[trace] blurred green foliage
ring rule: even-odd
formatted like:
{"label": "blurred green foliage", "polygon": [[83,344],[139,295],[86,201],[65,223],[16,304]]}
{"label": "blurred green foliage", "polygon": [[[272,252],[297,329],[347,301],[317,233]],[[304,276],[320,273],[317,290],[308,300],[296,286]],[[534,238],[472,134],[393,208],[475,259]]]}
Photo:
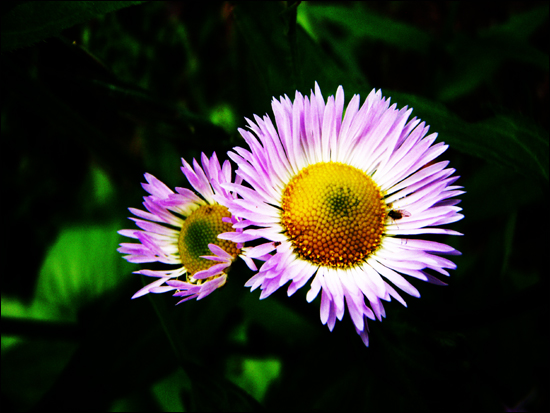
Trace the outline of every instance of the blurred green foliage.
{"label": "blurred green foliage", "polygon": [[133,5],[143,3],[143,1],[109,1],[101,2],[73,1],[69,2],[57,1],[42,2],[32,1],[19,2],[15,1],[5,1],[2,6],[1,51],[10,51],[31,45],[53,36],[59,35],[63,29],[69,28],[79,23],[83,23],[110,12]]}
{"label": "blurred green foliage", "polygon": [[[2,411],[174,411],[267,410],[472,411],[549,410],[547,241],[548,169],[548,2],[174,2],[2,2],[2,123],[5,236],[2,251]],[[272,96],[309,92],[317,80],[326,97],[343,84],[347,101],[357,92],[364,98],[374,86],[400,107],[407,105],[451,146],[444,156],[458,172],[468,193],[461,197],[466,219],[451,226],[466,236],[437,238],[463,251],[446,288],[414,282],[423,298],[408,300],[408,309],[389,302],[384,323],[370,323],[371,347],[364,348],[347,316],[331,334],[319,321],[319,303],[306,304],[306,286],[289,299],[283,290],[262,301],[242,286],[251,274],[241,262],[232,269],[227,286],[202,301],[173,306],[177,300],[166,294],[129,300],[142,282],[117,252],[118,229],[134,227],[126,207],[140,207],[144,171],[153,174],[170,186],[187,186],[179,168],[182,160],[216,152],[222,160],[230,147],[244,144],[235,128],[245,126],[244,117],[269,113]]]}

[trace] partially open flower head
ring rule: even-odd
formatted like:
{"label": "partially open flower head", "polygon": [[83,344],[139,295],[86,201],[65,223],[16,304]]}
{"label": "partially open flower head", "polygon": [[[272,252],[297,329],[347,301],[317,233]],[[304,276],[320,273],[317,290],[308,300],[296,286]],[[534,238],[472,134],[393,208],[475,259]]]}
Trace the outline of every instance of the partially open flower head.
{"label": "partially open flower head", "polygon": [[386,315],[381,301],[393,298],[406,305],[396,288],[416,297],[420,296],[418,291],[403,275],[442,285],[430,272],[448,275],[447,269],[454,269],[455,265],[440,254],[460,254],[453,248],[442,243],[415,238],[420,234],[460,234],[450,229],[435,228],[461,219],[459,200],[450,199],[462,193],[461,187],[451,185],[458,179],[446,161],[433,161],[448,148],[444,143],[433,144],[438,134],[427,135],[428,127],[415,118],[408,120],[411,110],[406,108],[399,110],[374,89],[361,107],[359,95],[354,95],[344,112],[344,95],[342,87],[325,102],[317,84],[309,99],[296,92],[294,103],[286,96],[272,102],[276,128],[268,115],[248,120],[249,130],[239,130],[250,149],[237,147],[229,155],[238,165],[237,173],[249,186],[237,183],[221,185],[238,193],[241,197],[228,199],[226,203],[232,214],[244,219],[234,227],[245,231],[222,234],[222,238],[236,242],[267,239],[249,251],[248,257],[263,257],[265,263],[247,283],[253,290],[260,287],[264,299],[289,281],[288,294],[292,294],[312,279],[307,298],[310,303],[321,291],[320,318],[332,330],[337,319],[342,319],[346,304],[357,332],[368,346],[367,318],[380,320]]}
{"label": "partially open flower head", "polygon": [[[183,188],[176,188],[176,193],[152,175],[144,174],[148,184],[141,184],[150,195],[143,198],[146,211],[133,208],[128,208],[137,218],[131,218],[141,230],[119,230],[120,235],[136,239],[139,243],[121,243],[118,252],[125,254],[127,260],[134,263],[160,262],[169,266],[164,270],[153,270],[143,269],[135,272],[158,279],[139,290],[132,298],[136,298],[149,293],[159,293],[175,291],[174,296],[183,297],[181,302],[194,298],[201,299],[226,283],[228,269],[237,256],[241,256],[252,269],[256,269],[252,260],[247,258],[242,243],[219,239],[218,234],[232,230],[232,225],[238,221],[231,215],[226,207],[219,204],[213,197],[233,199],[236,195],[220,186],[232,182],[230,161],[225,161],[222,168],[214,152],[210,160],[203,153],[201,159],[202,167],[193,159],[193,167],[182,159],[183,164],[182,171],[196,192]],[[237,178],[235,183],[240,183],[241,179]]]}

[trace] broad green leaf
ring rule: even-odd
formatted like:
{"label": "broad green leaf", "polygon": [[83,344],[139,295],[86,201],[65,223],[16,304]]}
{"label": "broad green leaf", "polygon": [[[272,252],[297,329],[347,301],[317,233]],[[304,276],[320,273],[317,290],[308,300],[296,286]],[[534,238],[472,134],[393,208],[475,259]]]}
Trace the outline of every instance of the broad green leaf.
{"label": "broad green leaf", "polygon": [[90,303],[107,292],[122,284],[131,277],[131,265],[125,262],[116,251],[120,238],[116,231],[121,227],[119,222],[109,225],[69,227],[62,231],[57,241],[50,250],[41,270],[36,292],[36,304],[49,309],[49,315],[59,319],[74,320],[78,311],[82,306]]}
{"label": "broad green leaf", "polygon": [[187,389],[189,385],[189,380],[185,373],[181,369],[177,369],[176,371],[154,384],[152,390],[157,402],[163,409],[163,411],[172,412],[185,411],[185,407],[180,397],[179,396],[184,388]]}
{"label": "broad green leaf", "polygon": [[1,51],[4,52],[28,46],[58,34],[65,29],[99,16],[119,9],[142,3],[142,1],[107,1],[103,2],[73,1],[69,2],[61,1],[30,1],[21,2],[4,15],[2,17],[1,40]]}
{"label": "broad green leaf", "polygon": [[281,372],[282,366],[281,360],[275,357],[259,358],[248,358],[240,355],[237,355],[229,358],[228,362],[228,378],[240,387],[247,390],[256,400],[262,402],[271,384],[279,378]]}
{"label": "broad green leaf", "polygon": [[122,285],[131,277],[132,266],[122,259],[116,251],[118,243],[122,240],[116,231],[121,228],[120,223],[104,225],[66,227],[60,233],[57,240],[48,252],[41,268],[34,298],[31,305],[27,307],[11,299],[2,297],[2,316],[64,322],[76,322],[78,313],[84,306],[91,303],[106,293]]}

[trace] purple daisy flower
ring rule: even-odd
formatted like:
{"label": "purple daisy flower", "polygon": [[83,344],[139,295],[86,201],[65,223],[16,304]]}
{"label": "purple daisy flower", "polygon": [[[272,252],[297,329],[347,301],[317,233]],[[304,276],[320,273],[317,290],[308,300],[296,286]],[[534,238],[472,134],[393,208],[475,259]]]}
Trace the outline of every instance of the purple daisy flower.
{"label": "purple daisy flower", "polygon": [[[231,216],[227,208],[215,201],[214,196],[223,199],[233,199],[237,195],[225,189],[220,185],[232,183],[231,176],[232,172],[230,162],[226,160],[221,168],[215,152],[210,159],[201,154],[202,169],[195,159],[192,167],[183,159],[182,171],[198,194],[186,188],[176,188],[176,193],[152,175],[144,174],[148,183],[141,186],[151,195],[144,197],[145,211],[133,208],[128,209],[138,218],[130,217],[141,230],[126,229],[119,231],[121,235],[138,240],[138,243],[121,243],[119,250],[129,262],[136,263],[159,262],[177,267],[164,270],[142,270],[134,272],[158,279],[136,292],[132,298],[136,298],[149,293],[161,293],[175,290],[174,296],[184,298],[177,304],[195,297],[198,301],[226,283],[228,269],[238,255],[245,260],[251,269],[257,270],[252,260],[247,255],[242,243],[218,239],[218,235],[232,229],[232,225],[238,223],[237,219]],[[235,183],[240,185],[241,179],[236,177]],[[185,281],[176,279],[185,276]]]}
{"label": "purple daisy flower", "polygon": [[253,188],[237,183],[221,184],[224,188],[236,192],[241,198],[220,199],[234,215],[243,218],[233,226],[237,231],[219,236],[238,243],[261,239],[268,240],[250,249],[247,254],[251,258],[261,257],[265,261],[258,272],[245,284],[253,290],[261,287],[261,300],[289,282],[288,295],[292,294],[312,279],[307,297],[309,303],[321,293],[320,319],[332,332],[337,318],[341,320],[347,307],[357,332],[368,347],[367,318],[381,320],[385,313],[381,300],[395,299],[406,306],[397,288],[417,298],[421,294],[403,275],[438,284],[444,284],[426,270],[449,276],[447,269],[455,269],[456,265],[441,254],[461,254],[450,246],[437,242],[408,237],[423,234],[461,234],[455,231],[436,227],[463,219],[455,196],[465,193],[453,183],[458,179],[446,161],[433,162],[448,147],[443,143],[434,144],[437,134],[426,135],[429,127],[415,118],[408,120],[412,109],[398,109],[382,96],[381,91],[372,91],[360,108],[360,97],[355,94],[344,111],[344,94],[342,86],[325,103],[317,82],[309,100],[297,91],[293,102],[286,96],[272,102],[276,127],[268,116],[247,119],[249,131],[239,129],[250,150],[237,147],[228,156],[239,165],[236,173]]}

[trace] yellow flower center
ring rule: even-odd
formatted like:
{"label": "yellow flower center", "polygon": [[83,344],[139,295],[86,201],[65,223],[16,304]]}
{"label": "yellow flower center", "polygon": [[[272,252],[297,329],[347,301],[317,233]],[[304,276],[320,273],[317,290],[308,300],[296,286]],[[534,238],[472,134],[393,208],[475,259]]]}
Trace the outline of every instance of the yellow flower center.
{"label": "yellow flower center", "polygon": [[188,270],[188,278],[198,271],[205,270],[220,262],[200,258],[200,256],[210,256],[214,255],[207,246],[211,243],[217,245],[234,257],[238,256],[239,250],[236,243],[226,240],[222,240],[217,238],[220,233],[234,231],[230,223],[222,222],[222,218],[231,216],[226,207],[219,205],[205,205],[200,207],[189,215],[185,220],[180,231],[178,243],[178,249],[183,266]]}
{"label": "yellow flower center", "polygon": [[357,168],[345,164],[333,162],[321,162],[304,168],[291,180],[283,191],[282,204],[282,223],[291,242],[295,253],[303,259],[318,265],[343,268],[351,267],[363,261],[380,246],[384,232],[387,209],[381,190],[369,176]]}

